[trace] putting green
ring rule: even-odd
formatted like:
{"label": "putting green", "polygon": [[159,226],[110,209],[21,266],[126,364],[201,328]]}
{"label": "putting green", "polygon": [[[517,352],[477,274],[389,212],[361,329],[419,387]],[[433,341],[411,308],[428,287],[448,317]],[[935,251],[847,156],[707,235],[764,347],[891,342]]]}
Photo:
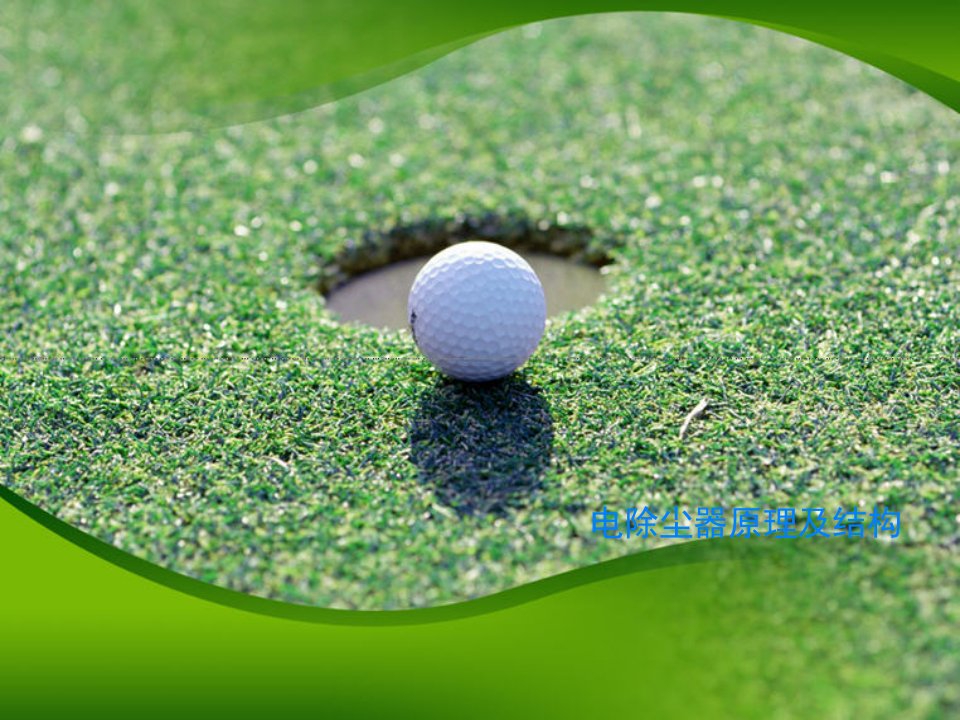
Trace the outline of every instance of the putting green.
{"label": "putting green", "polygon": [[[888,76],[846,57],[779,34],[724,21],[672,15],[584,17],[518,29],[465,48],[416,73],[333,105],[278,120],[194,135],[96,138],[47,132],[40,114],[0,149],[0,448],[0,479],[8,488],[76,526],[150,561],[214,583],[272,598],[337,607],[388,608],[432,605],[485,594],[650,546],[638,540],[606,541],[591,533],[591,514],[603,506],[892,506],[902,511],[903,543],[922,548],[922,578],[954,577],[960,512],[956,481],[960,456],[960,185],[956,114]],[[589,229],[593,249],[614,260],[609,290],[593,307],[552,320],[540,349],[518,378],[481,391],[447,383],[418,356],[408,334],[340,325],[326,309],[317,287],[369,232],[463,217]],[[936,618],[957,611],[952,593],[933,602]],[[705,397],[708,409],[679,437],[684,418]],[[897,591],[913,599],[925,581],[905,581]]]}

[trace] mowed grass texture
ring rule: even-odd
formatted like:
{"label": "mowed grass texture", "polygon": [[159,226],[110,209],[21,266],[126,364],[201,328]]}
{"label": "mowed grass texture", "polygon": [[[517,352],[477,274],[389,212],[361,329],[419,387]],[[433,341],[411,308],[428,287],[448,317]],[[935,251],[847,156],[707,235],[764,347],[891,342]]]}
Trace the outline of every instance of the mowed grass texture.
{"label": "mowed grass texture", "polygon": [[[2,483],[59,517],[139,556],[213,583],[273,598],[335,607],[390,608],[431,605],[481,595],[655,544],[604,540],[591,533],[591,513],[603,507],[791,506],[888,505],[902,512],[904,554],[903,617],[922,648],[942,647],[954,618],[960,449],[960,146],[956,114],[888,76],[837,54],[775,33],[723,21],[676,16],[623,15],[551,22],[486,39],[417,72],[334,105],[267,122],[193,135],[101,138],[45,131],[43,115],[6,137],[0,151],[0,442]],[[535,358],[509,382],[479,389],[447,382],[417,355],[410,334],[342,325],[327,311],[316,286],[335,259],[371,229],[484,214],[587,229],[614,262],[608,293],[593,307],[552,320]],[[919,665],[918,677],[943,678],[957,669],[942,659]],[[683,418],[705,397],[709,407],[679,438]]]}

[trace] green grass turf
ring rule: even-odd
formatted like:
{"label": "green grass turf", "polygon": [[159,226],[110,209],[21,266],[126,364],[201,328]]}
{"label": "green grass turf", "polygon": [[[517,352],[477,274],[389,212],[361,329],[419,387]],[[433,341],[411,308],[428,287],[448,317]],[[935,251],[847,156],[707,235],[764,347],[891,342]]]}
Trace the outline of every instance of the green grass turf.
{"label": "green grass turf", "polygon": [[[956,113],[861,63],[778,34],[718,20],[640,15],[558,21],[485,40],[417,72],[334,105],[267,122],[193,135],[100,138],[30,130],[5,137],[0,152],[0,448],[0,481],[58,516],[141,557],[232,588],[290,601],[367,608],[429,605],[480,595],[645,547],[640,541],[605,542],[590,533],[591,513],[601,507],[890,505],[902,511],[904,538],[929,578],[956,571],[960,445],[960,146]],[[594,307],[552,320],[537,354],[519,376],[501,386],[479,390],[448,383],[417,356],[409,334],[339,325],[315,288],[337,256],[370,229],[485,212],[587,227],[615,261],[608,292]],[[957,610],[953,592],[929,597],[931,624]],[[705,396],[710,406],[680,440],[682,419]],[[36,353],[72,357],[60,363],[23,358]],[[162,362],[128,360],[160,353],[171,356]]]}

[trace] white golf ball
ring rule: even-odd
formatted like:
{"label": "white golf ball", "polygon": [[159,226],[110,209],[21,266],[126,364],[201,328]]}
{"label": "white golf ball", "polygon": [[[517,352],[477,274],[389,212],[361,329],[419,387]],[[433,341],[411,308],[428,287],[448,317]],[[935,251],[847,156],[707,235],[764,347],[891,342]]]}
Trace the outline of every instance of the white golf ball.
{"label": "white golf ball", "polygon": [[491,242],[471,241],[452,246],[435,255],[419,272],[410,291],[408,302],[409,325],[418,346],[431,362],[447,375],[460,380],[480,382],[504,377],[522,365],[534,352],[543,334],[546,317],[545,295],[540,280],[527,262],[515,252]]}

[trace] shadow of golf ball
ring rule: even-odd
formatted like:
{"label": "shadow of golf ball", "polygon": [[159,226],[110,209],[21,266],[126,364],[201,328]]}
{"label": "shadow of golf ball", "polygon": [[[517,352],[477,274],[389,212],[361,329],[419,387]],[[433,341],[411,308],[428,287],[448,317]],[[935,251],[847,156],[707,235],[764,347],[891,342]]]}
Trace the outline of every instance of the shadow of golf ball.
{"label": "shadow of golf ball", "polygon": [[462,514],[502,514],[511,508],[523,505],[540,486],[542,477],[550,464],[554,437],[553,420],[547,404],[540,391],[515,375],[503,380],[472,385],[442,379],[424,394],[409,428],[410,459],[418,469],[421,481],[433,488],[438,500]]}

